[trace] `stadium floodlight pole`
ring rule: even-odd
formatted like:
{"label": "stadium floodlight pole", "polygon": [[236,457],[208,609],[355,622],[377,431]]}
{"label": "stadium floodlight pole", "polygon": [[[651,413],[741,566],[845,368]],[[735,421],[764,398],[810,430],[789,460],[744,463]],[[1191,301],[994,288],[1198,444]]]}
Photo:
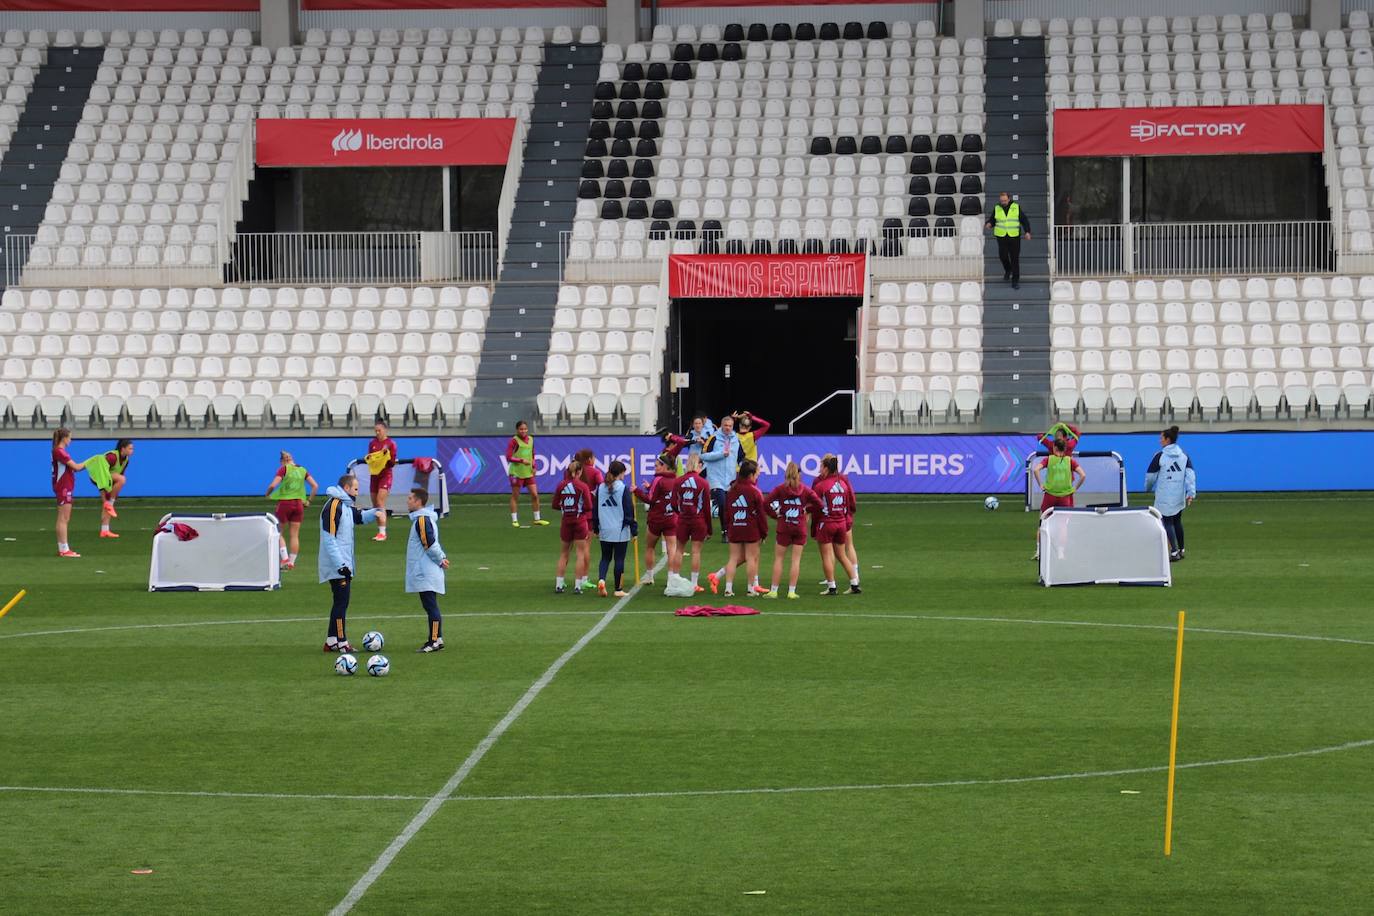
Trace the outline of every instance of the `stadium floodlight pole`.
{"label": "stadium floodlight pole", "polygon": [[1181,673],[1185,615],[1180,609],[1178,618],[1172,709],[1166,801],[1166,816],[1164,846],[1164,856],[1171,856],[1176,760],[1177,734],[1181,680]]}
{"label": "stadium floodlight pole", "polygon": [[0,611],[0,618],[3,618],[26,594],[26,590],[21,589]]}
{"label": "stadium floodlight pole", "polygon": [[[634,495],[634,491],[637,490],[636,470],[637,458],[635,449],[631,447],[630,452],[631,499],[632,511],[637,524],[637,500]],[[634,577],[636,584],[641,580],[639,541],[637,533],[632,539],[632,549],[634,556]]]}

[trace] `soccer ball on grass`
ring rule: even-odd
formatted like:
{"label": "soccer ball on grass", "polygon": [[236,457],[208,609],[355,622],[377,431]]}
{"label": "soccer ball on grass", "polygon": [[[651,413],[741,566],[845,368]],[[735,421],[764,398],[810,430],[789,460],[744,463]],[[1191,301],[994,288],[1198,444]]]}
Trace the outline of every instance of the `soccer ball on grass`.
{"label": "soccer ball on grass", "polygon": [[985,499],[984,504],[985,509],[989,511],[994,511],[998,509],[1000,504],[998,498],[994,496],[990,496]]}
{"label": "soccer ball on grass", "polygon": [[345,676],[350,676],[356,673],[357,665],[357,660],[355,656],[351,654],[345,653],[338,656],[334,664],[335,671],[340,675]]}
{"label": "soccer ball on grass", "polygon": [[367,670],[369,675],[376,677],[382,677],[389,674],[389,661],[387,657],[379,654],[374,654],[367,661]]}
{"label": "soccer ball on grass", "polygon": [[375,653],[380,651],[384,645],[384,639],[382,634],[377,631],[368,631],[362,638],[361,645],[367,651]]}

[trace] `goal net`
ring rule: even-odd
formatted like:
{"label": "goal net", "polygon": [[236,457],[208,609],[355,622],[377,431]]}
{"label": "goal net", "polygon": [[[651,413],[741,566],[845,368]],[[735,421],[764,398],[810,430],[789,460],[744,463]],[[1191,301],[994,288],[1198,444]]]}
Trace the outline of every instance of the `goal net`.
{"label": "goal net", "polygon": [[1040,581],[1045,586],[1090,584],[1171,585],[1171,575],[1167,537],[1159,512],[1152,507],[1130,508],[1051,508],[1042,515],[1039,535]]}
{"label": "goal net", "polygon": [[[408,512],[407,499],[410,490],[419,486],[425,488],[430,496],[428,505],[442,518],[449,514],[449,497],[445,470],[437,458],[429,458],[430,471],[417,471],[415,458],[401,458],[393,468],[393,484],[388,496],[386,508],[389,514],[399,514],[404,515]],[[357,477],[360,487],[360,494],[357,504],[361,507],[370,507],[371,503],[366,494],[370,493],[370,475],[366,461],[360,458],[350,462],[345,470]]]}
{"label": "goal net", "polygon": [[[167,514],[161,521],[154,537],[149,584],[149,591],[194,591],[264,590],[280,588],[278,519],[269,514]],[[173,529],[178,523],[195,530],[196,537],[181,541]]]}
{"label": "goal net", "polygon": [[[1124,462],[1117,452],[1090,452],[1078,451],[1072,455],[1086,475],[1083,485],[1075,495],[1075,507],[1124,507],[1128,504]],[[1043,490],[1035,481],[1034,469],[1048,456],[1049,452],[1036,452],[1028,456],[1026,462],[1026,511],[1039,511],[1042,504]]]}

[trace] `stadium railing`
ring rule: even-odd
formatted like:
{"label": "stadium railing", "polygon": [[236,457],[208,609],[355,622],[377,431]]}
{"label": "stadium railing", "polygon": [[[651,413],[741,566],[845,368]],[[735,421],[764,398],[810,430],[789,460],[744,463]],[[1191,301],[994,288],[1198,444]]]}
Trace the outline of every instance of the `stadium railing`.
{"label": "stadium railing", "polygon": [[870,254],[869,268],[875,280],[885,281],[981,279],[983,271],[983,238],[942,235],[918,238],[904,236],[878,240],[856,239],[799,239],[794,246],[787,246],[775,238],[753,240],[725,237],[709,242],[698,239],[613,240],[575,237],[573,230],[560,232],[560,275],[564,283],[652,283],[661,281],[667,257],[671,254],[792,253],[832,253],[840,250]]}
{"label": "stadium railing", "polygon": [[93,261],[75,246],[40,245],[35,234],[11,234],[4,237],[4,287],[44,288],[276,286],[343,286],[439,284],[492,285],[497,275],[497,250],[493,232],[382,232],[240,233],[222,253],[215,244],[119,247]]}
{"label": "stadium railing", "polygon": [[1147,223],[1080,225],[1055,225],[1052,246],[1052,274],[1061,278],[1144,275],[1153,276],[1311,275],[1336,272],[1339,245],[1330,221],[1306,221]]}

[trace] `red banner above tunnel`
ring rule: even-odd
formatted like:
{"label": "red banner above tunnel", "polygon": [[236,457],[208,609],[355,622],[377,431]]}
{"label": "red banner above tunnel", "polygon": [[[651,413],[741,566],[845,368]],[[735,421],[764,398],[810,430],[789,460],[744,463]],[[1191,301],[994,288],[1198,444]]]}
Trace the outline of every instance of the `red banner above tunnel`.
{"label": "red banner above tunnel", "polygon": [[1054,113],[1054,155],[1062,157],[1101,157],[1262,154],[1323,152],[1324,145],[1323,107],[1319,105],[1272,105],[1268,106],[1227,106],[1093,109],[1060,109]]}
{"label": "red banner above tunnel", "polygon": [[508,160],[515,127],[514,119],[479,118],[475,119],[259,119],[256,123],[256,163],[266,167],[342,167],[485,165],[505,165]]}
{"label": "red banner above tunnel", "polygon": [[861,297],[864,291],[866,255],[861,254],[832,254],[828,255],[672,255],[669,262],[669,296],[673,298],[762,298]]}

